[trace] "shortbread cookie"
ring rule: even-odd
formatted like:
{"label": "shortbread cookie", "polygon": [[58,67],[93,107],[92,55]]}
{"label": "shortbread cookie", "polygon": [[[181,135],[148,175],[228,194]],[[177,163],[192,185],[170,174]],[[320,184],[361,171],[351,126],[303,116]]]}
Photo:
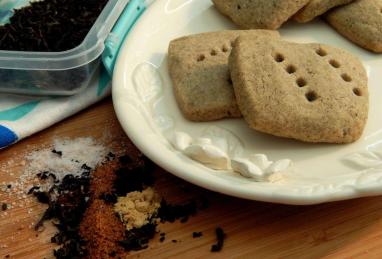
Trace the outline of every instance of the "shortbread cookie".
{"label": "shortbread cookie", "polygon": [[364,48],[378,53],[382,53],[382,0],[358,0],[353,3],[335,9],[326,16],[328,22],[341,34],[360,46]]}
{"label": "shortbread cookie", "polygon": [[337,6],[348,4],[352,2],[354,2],[354,0],[312,0],[294,16],[294,20],[301,23],[306,23],[323,14],[329,10]]}
{"label": "shortbread cookie", "polygon": [[212,0],[216,8],[223,14],[227,16],[235,23],[241,27],[247,29],[271,29],[273,30],[277,29],[285,22],[307,4],[311,0]]}
{"label": "shortbread cookie", "polygon": [[265,133],[310,142],[347,143],[357,140],[362,134],[368,115],[368,96],[367,77],[364,67],[357,58],[341,49],[319,44],[300,44],[287,42],[279,40],[264,40],[246,36],[238,38],[232,51],[229,61],[234,88],[238,104],[244,118],[251,128]]}
{"label": "shortbread cookie", "polygon": [[228,59],[234,40],[240,35],[252,35],[255,37],[278,38],[279,34],[275,31],[257,30],[248,31],[224,31],[198,34],[180,38],[172,41],[169,46],[169,55],[168,62],[170,75],[173,82],[175,96],[178,104],[184,116],[190,120],[197,121],[209,121],[229,117],[240,117],[241,115],[236,102],[228,68]]}

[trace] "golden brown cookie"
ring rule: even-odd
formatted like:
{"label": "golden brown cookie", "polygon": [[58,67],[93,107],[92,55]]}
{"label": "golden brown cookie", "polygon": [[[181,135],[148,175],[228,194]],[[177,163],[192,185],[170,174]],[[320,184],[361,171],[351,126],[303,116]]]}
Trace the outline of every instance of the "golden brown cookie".
{"label": "golden brown cookie", "polygon": [[249,36],[244,36],[238,38],[232,51],[229,62],[237,102],[244,118],[251,128],[268,134],[310,142],[347,143],[352,142],[360,138],[368,117],[368,97],[367,76],[363,66],[357,58],[341,49],[319,44],[300,44],[287,42],[279,40],[267,40],[259,39]]}
{"label": "golden brown cookie", "polygon": [[326,18],[330,25],[334,27],[338,32],[363,48],[379,53],[382,53],[382,0],[358,0],[346,6],[337,8],[327,14]]}
{"label": "golden brown cookie", "polygon": [[250,31],[225,31],[206,33],[188,36],[173,40],[169,45],[168,58],[169,71],[173,84],[174,91],[177,102],[182,112],[187,119],[194,121],[208,121],[231,117],[240,117],[241,115],[236,102],[228,68],[228,59],[234,40],[240,35],[252,35],[256,37],[276,38],[280,36],[277,31],[255,30]]}
{"label": "golden brown cookie", "polygon": [[329,10],[337,6],[348,4],[355,1],[356,0],[312,0],[294,16],[294,20],[301,23],[306,23],[323,14]]}
{"label": "golden brown cookie", "polygon": [[310,0],[212,0],[216,8],[223,14],[231,19],[236,24],[245,29],[270,29],[274,30],[277,29],[285,22],[307,4]]}

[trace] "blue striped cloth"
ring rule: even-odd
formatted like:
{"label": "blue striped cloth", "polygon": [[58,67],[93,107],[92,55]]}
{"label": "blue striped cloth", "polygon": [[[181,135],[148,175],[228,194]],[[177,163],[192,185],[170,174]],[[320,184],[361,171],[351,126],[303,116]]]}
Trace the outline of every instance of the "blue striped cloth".
{"label": "blue striped cloth", "polygon": [[96,72],[95,76],[89,86],[79,94],[67,97],[48,97],[24,96],[1,93],[0,96],[0,149],[8,146],[22,139],[27,137],[52,125],[70,116],[91,105],[109,95],[111,87],[109,73],[102,67]]}

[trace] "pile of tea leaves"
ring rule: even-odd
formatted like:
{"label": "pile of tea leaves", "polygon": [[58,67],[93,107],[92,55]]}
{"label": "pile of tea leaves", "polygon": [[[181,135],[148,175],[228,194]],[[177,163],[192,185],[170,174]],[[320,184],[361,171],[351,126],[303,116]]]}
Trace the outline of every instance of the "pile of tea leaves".
{"label": "pile of tea leaves", "polygon": [[[50,241],[57,244],[61,247],[54,251],[54,256],[61,259],[72,258],[122,258],[130,251],[135,251],[148,248],[149,242],[154,236],[160,232],[157,228],[160,222],[174,222],[178,220],[182,223],[186,223],[191,216],[208,207],[208,202],[205,197],[189,200],[180,204],[172,204],[161,198],[160,206],[147,222],[140,226],[132,229],[127,229],[113,208],[120,197],[128,197],[133,193],[142,193],[149,188],[153,190],[156,180],[154,176],[158,167],[144,155],[140,154],[135,158],[128,156],[117,156],[110,152],[97,168],[92,168],[86,164],[82,164],[80,173],[68,174],[58,182],[57,173],[45,172],[37,175],[43,182],[52,177],[54,181],[49,189],[43,188],[39,185],[35,185],[29,190],[29,194],[33,194],[41,203],[49,204],[47,209],[35,227],[37,231],[43,228],[45,220],[52,220],[58,231],[56,235]],[[223,246],[225,235],[221,228],[216,228],[217,243],[211,246],[211,252],[219,252]],[[54,149],[51,152],[65,158],[66,152]],[[190,235],[194,238],[202,238],[202,232],[195,232]],[[160,237],[160,242],[165,241],[165,233],[161,232]],[[176,243],[177,239],[170,242]]]}
{"label": "pile of tea leaves", "polygon": [[54,225],[57,227],[58,231],[55,236],[51,238],[51,242],[60,245],[61,247],[53,252],[56,258],[80,258],[86,256],[87,252],[85,242],[79,234],[79,226],[82,219],[82,216],[88,206],[90,178],[88,174],[85,173],[81,176],[75,177],[71,175],[67,175],[59,185],[55,185],[47,192],[34,191],[33,193],[40,202],[47,203],[49,206],[40,220],[35,227],[36,230],[43,226],[43,222],[50,219],[54,219]]}
{"label": "pile of tea leaves", "polygon": [[25,51],[34,51],[55,52],[69,50],[79,45],[84,39],[109,0],[43,0],[33,2],[28,6],[14,11],[14,15],[10,18],[10,22],[0,27],[0,50]]}

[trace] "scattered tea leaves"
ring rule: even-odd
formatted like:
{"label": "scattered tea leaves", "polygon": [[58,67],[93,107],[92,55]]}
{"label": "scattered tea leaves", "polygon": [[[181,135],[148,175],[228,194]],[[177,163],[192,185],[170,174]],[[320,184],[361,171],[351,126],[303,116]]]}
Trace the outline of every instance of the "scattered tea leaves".
{"label": "scattered tea leaves", "polygon": [[149,223],[139,228],[133,229],[129,231],[126,231],[126,237],[124,240],[120,240],[119,243],[122,247],[124,247],[126,251],[135,251],[145,249],[149,246],[148,245],[149,240],[153,238],[156,232],[156,224],[152,223]]}

